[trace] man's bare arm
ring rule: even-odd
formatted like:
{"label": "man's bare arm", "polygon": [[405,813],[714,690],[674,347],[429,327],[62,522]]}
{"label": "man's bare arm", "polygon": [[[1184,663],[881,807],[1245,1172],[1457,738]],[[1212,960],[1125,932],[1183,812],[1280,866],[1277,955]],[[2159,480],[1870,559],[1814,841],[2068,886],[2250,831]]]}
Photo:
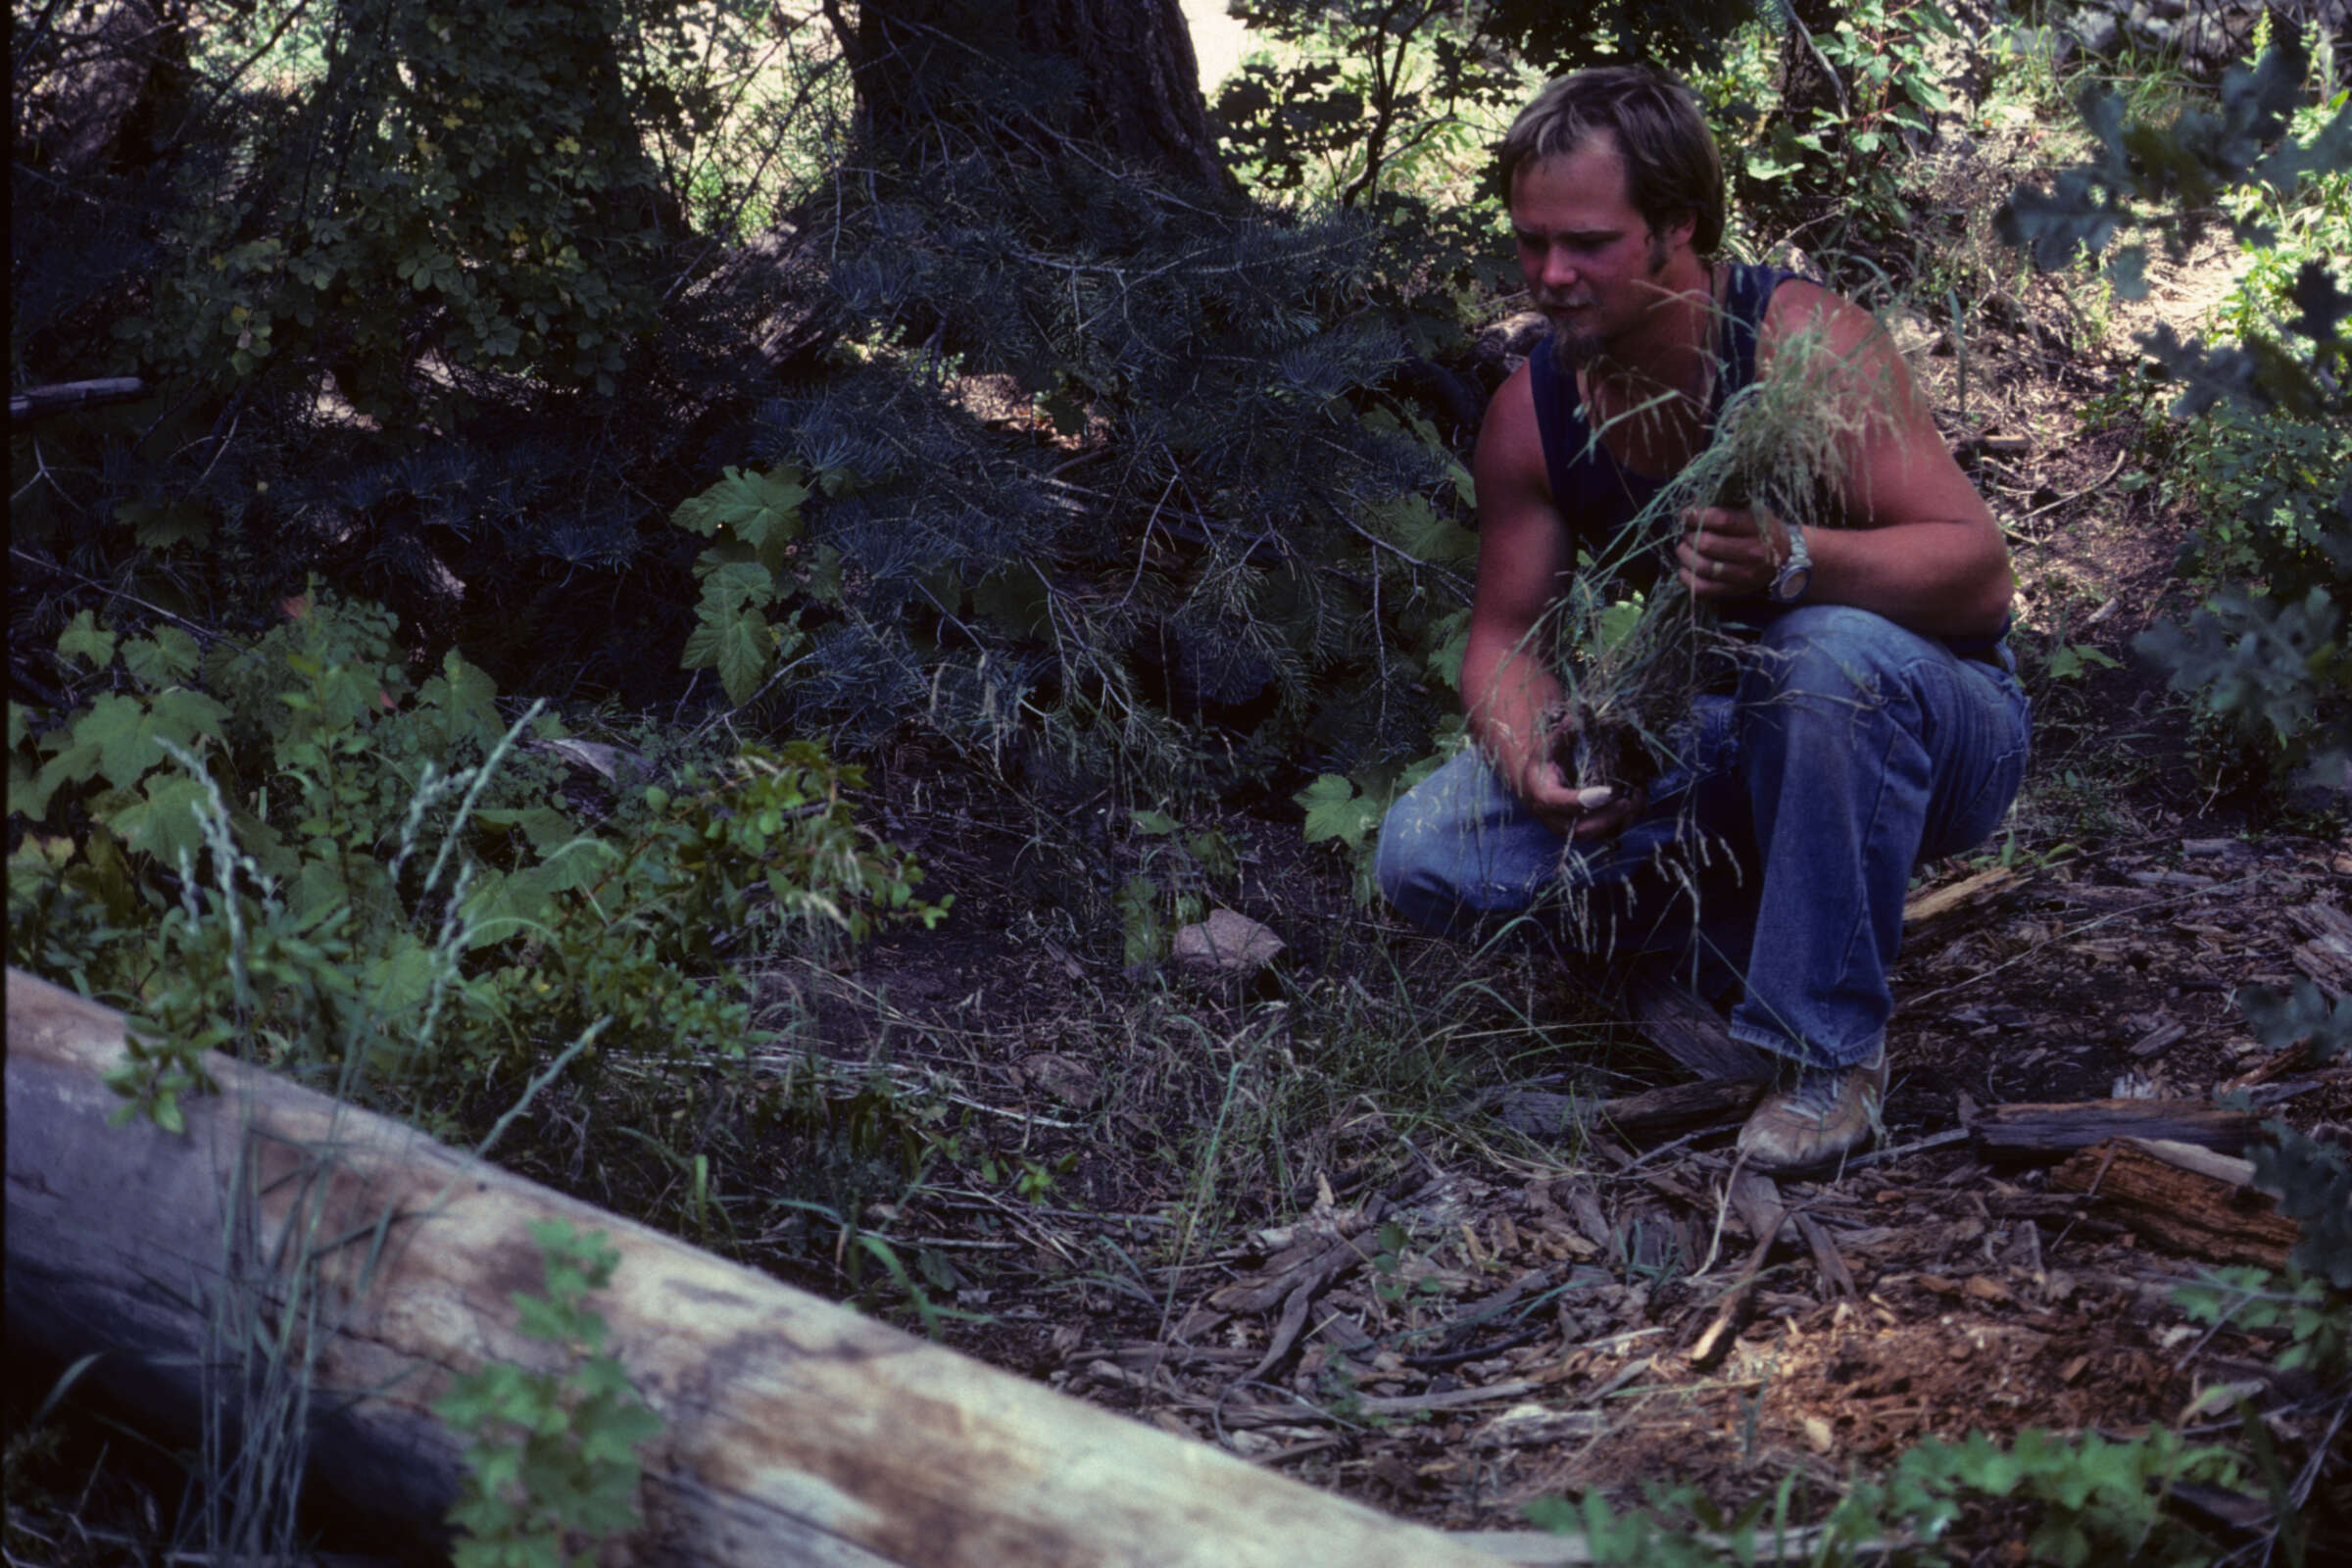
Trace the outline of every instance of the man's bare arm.
{"label": "man's bare arm", "polygon": [[1478,579],[1461,677],[1470,733],[1509,787],[1548,825],[1584,838],[1618,831],[1630,816],[1634,802],[1594,800],[1592,807],[1555,760],[1563,690],[1546,665],[1549,630],[1544,622],[1573,564],[1568,533],[1550,492],[1527,371],[1523,367],[1494,396],[1482,428],[1475,466],[1480,521]]}
{"label": "man's bare arm", "polygon": [[[1820,374],[1825,392],[1858,415],[1835,486],[1846,526],[1805,530],[1814,566],[1804,602],[1861,607],[1928,636],[1991,635],[2003,626],[2011,598],[2012,576],[2005,540],[1983,500],[1952,459],[1900,354],[1869,313],[1812,284],[1792,281],[1776,292],[1761,337],[1759,373]],[[1701,600],[1745,598],[1768,587],[1788,547],[1779,527],[1742,510],[1701,509],[1680,549],[1683,582]]]}

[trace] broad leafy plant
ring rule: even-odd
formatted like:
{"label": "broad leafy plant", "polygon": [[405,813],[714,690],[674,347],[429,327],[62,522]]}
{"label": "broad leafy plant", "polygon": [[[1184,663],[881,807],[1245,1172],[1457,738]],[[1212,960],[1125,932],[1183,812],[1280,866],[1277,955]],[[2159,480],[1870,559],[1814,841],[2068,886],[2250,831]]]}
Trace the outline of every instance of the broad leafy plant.
{"label": "broad leafy plant", "polygon": [[[59,659],[90,696],[62,715],[11,709],[10,958],[147,1016],[124,1092],[166,1120],[207,1047],[257,1050],[297,1070],[362,1052],[395,1079],[529,1061],[552,1045],[604,1028],[604,1052],[741,1051],[755,1036],[739,965],[763,950],[824,951],[860,940],[886,919],[938,919],[946,907],[919,898],[920,868],[858,826],[851,802],[862,778],[810,743],[744,747],[663,767],[627,760],[611,781],[585,785],[560,768],[562,728],[535,709],[509,726],[488,678],[453,653],[421,685],[409,679],[386,612],[319,593],[289,603],[286,621],[247,648],[219,639],[203,654],[174,630],[122,638],[79,616],[60,639]],[[428,1010],[440,1029],[427,1055],[410,1025]]]}

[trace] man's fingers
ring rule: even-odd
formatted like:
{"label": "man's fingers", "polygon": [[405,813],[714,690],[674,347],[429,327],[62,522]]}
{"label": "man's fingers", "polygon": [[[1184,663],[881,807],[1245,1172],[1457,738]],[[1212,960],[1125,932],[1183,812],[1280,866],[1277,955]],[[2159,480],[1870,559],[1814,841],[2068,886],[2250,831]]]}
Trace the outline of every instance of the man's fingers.
{"label": "man's fingers", "polygon": [[1594,786],[1592,792],[1606,792],[1610,797],[1609,803],[1581,813],[1569,831],[1575,839],[1613,838],[1625,831],[1639,814],[1641,803],[1640,792],[1620,800],[1607,786]]}

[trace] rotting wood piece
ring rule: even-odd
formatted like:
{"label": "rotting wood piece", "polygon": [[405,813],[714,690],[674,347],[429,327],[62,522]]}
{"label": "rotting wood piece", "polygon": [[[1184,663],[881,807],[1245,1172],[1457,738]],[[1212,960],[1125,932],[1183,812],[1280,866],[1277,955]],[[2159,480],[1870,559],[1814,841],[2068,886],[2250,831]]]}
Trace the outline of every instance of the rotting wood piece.
{"label": "rotting wood piece", "polygon": [[2250,1165],[2239,1180],[2235,1170],[2218,1174],[2213,1156],[2193,1158],[2204,1151],[2191,1151],[2187,1161],[2138,1139],[2118,1139],[2077,1152],[2049,1174],[2051,1186],[2094,1195],[2128,1227],[2166,1249],[2223,1262],[2281,1268],[2300,1234],[2299,1225],[2278,1211],[2271,1198],[2252,1187]]}
{"label": "rotting wood piece", "polygon": [[461,1441],[429,1412],[454,1376],[492,1358],[545,1366],[549,1348],[517,1334],[509,1294],[541,1286],[530,1224],[554,1218],[608,1234],[622,1262],[595,1303],[611,1325],[609,1347],[663,1427],[642,1449],[644,1524],[626,1545],[634,1563],[1006,1568],[1042,1564],[1479,1564],[1471,1549],[931,1345],[441,1146],[419,1133],[219,1055],[206,1058],[220,1095],[183,1102],[186,1133],[104,1125],[120,1102],[101,1079],[122,1057],[122,1016],[11,969],[7,982],[6,1317],[10,1339],[63,1358],[107,1351],[91,1375],[145,1407],[194,1420],[207,1310],[231,1271],[283,1301],[280,1244],[309,1211],[320,1236],[361,1242],[321,1248],[315,1387],[339,1393],[318,1399],[311,1473],[405,1538],[431,1538],[459,1483]]}
{"label": "rotting wood piece", "polygon": [[1666,1139],[1698,1128],[1736,1123],[1747,1116],[1763,1087],[1754,1081],[1719,1078],[1673,1086],[1602,1102],[1596,1115],[1624,1138],[1639,1145]]}
{"label": "rotting wood piece", "polygon": [[2119,1137],[2169,1140],[2233,1153],[2247,1147],[2259,1125],[2256,1116],[2195,1100],[2103,1100],[2075,1102],[2008,1104],[1981,1111],[1971,1129],[1981,1153],[2016,1158],[2066,1154]]}

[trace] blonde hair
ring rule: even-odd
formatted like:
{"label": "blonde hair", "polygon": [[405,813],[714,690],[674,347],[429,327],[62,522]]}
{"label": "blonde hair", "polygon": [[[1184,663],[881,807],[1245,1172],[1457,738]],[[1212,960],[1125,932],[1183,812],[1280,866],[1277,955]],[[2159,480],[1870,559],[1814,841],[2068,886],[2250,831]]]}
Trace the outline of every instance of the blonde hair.
{"label": "blonde hair", "polygon": [[1702,256],[1713,253],[1721,242],[1724,223],[1723,173],[1715,141],[1693,95],[1677,79],[1648,67],[1610,67],[1581,71],[1547,84],[1517,117],[1497,149],[1497,175],[1507,204],[1518,170],[1533,161],[1572,153],[1599,132],[1609,134],[1625,173],[1629,201],[1656,232],[1688,214],[1694,220],[1693,249]]}

